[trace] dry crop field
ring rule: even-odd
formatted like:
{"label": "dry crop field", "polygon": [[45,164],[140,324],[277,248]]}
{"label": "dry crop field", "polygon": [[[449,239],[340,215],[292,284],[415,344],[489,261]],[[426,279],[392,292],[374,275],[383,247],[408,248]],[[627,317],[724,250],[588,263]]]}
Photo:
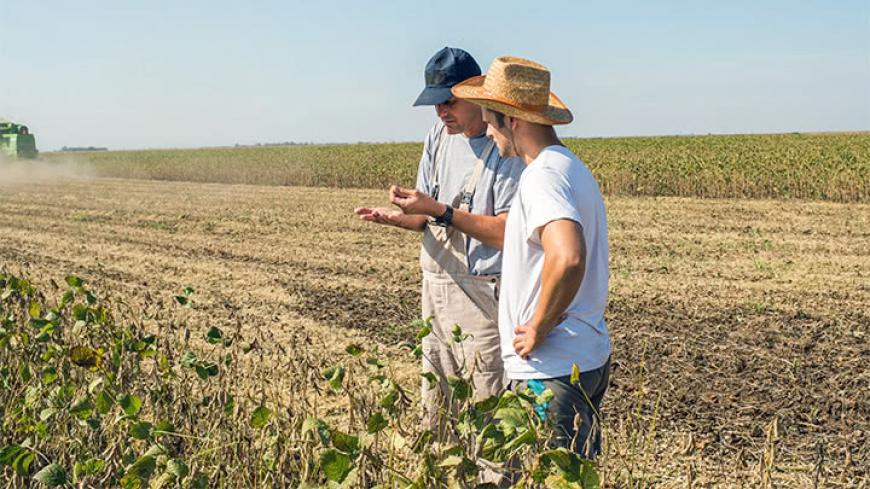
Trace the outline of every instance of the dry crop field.
{"label": "dry crop field", "polygon": [[[355,206],[386,203],[384,190],[357,188],[411,180],[419,145],[397,144],[146,151],[48,155],[49,162],[0,166],[0,361],[0,480],[10,487],[26,487],[31,479],[87,487],[234,487],[337,486],[432,487],[438,481],[474,481],[465,462],[476,454],[460,450],[435,456],[418,449],[419,362],[413,354],[419,307],[418,236],[362,222],[351,214]],[[587,160],[607,193],[611,254],[609,322],[614,343],[613,376],[605,402],[605,452],[597,468],[604,487],[866,487],[868,478],[870,285],[870,133],[570,140],[569,144]],[[531,443],[519,430],[485,454],[497,458],[510,446],[542,480],[547,470],[580,476],[579,468],[559,465],[557,454],[535,459],[544,432],[535,427],[541,439]],[[479,447],[472,433],[465,448]]]}
{"label": "dry crop field", "polygon": [[[733,135],[606,138],[566,138],[565,142],[592,170],[604,191],[611,195],[782,198],[819,199],[842,202],[867,202],[870,198],[870,132],[852,133]],[[385,143],[380,144],[295,145],[177,150],[160,150],[46,154],[48,159],[75,162],[96,175],[107,177],[268,185],[287,185],[380,188],[399,182],[414,183],[421,149],[420,143]]]}
{"label": "dry crop field", "polygon": [[[614,375],[605,402],[605,453],[600,462],[602,483],[610,487],[867,487],[870,448],[868,337],[870,333],[870,204],[793,200],[727,200],[674,197],[609,196],[607,201],[611,246],[611,301],[607,315],[614,342]],[[306,456],[309,437],[293,441],[303,416],[317,416],[347,427],[359,404],[323,387],[320,369],[347,360],[351,343],[377,353],[409,398],[408,410],[395,418],[413,424],[418,393],[417,362],[400,344],[413,339],[418,308],[418,236],[361,222],[351,215],[355,205],[386,203],[383,190],[261,186],[98,178],[20,182],[0,185],[0,270],[29,278],[50,296],[62,294],[64,276],[76,274],[96,293],[150,312],[141,327],[206,345],[212,327],[233,335],[232,355],[239,368],[231,377],[218,377],[221,400],[230,382],[241,392],[235,414],[255,408],[241,399],[259,399],[272,416],[266,429],[288,427],[273,437],[199,441],[206,449],[187,460],[190,472],[231,486],[257,484],[272,486],[299,482],[301,476],[260,472],[252,479],[236,473],[237,464],[262,464],[227,446],[257,446],[266,440],[290,451],[269,467],[290,470]],[[64,447],[45,445],[40,458],[61,460],[69,473],[73,464]],[[415,461],[390,444],[390,460],[399,471],[413,468]],[[188,308],[169,307],[185,287],[193,288]],[[24,488],[25,481],[7,467],[0,474],[7,484]],[[151,436],[126,448],[142,454]],[[118,473],[136,458],[125,451]],[[257,409],[249,425],[266,423]],[[209,465],[212,450],[225,459]],[[0,432],[0,445],[16,442]],[[210,427],[220,433],[221,420]]]}

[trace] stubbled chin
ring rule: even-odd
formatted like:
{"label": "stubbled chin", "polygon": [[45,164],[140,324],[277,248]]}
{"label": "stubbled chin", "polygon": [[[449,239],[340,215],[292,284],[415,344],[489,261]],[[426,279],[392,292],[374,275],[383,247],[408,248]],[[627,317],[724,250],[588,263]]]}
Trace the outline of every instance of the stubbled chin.
{"label": "stubbled chin", "polygon": [[517,156],[515,150],[514,152],[513,147],[510,147],[506,148],[498,148],[499,150],[499,155],[504,158],[507,158]]}

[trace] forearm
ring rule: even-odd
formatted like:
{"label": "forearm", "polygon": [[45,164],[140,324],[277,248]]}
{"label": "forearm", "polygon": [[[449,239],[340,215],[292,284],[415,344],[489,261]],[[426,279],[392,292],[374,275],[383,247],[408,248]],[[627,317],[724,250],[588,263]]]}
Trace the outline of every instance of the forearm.
{"label": "forearm", "polygon": [[423,231],[425,228],[429,217],[422,215],[415,215],[403,214],[396,225],[398,227],[414,231]]}
{"label": "forearm", "polygon": [[499,216],[488,216],[469,213],[455,208],[452,222],[453,226],[467,235],[482,242],[488,246],[498,249],[502,249],[503,245],[506,216],[506,213]]}
{"label": "forearm", "polygon": [[530,324],[540,332],[541,336],[545,336],[559,323],[562,316],[575,297],[580,287],[584,273],[585,267],[583,262],[545,254],[542,274],[541,295],[533,317]]}

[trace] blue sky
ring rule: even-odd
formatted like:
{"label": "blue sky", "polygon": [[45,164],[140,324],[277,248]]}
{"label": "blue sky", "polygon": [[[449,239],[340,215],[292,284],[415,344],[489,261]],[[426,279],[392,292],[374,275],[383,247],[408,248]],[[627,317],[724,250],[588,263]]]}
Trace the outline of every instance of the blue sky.
{"label": "blue sky", "polygon": [[82,144],[113,148],[191,147],[285,141],[315,142],[420,141],[434,119],[434,109],[410,107],[423,85],[423,69],[428,58],[444,45],[462,47],[474,55],[484,70],[495,56],[511,53],[538,61],[552,69],[553,88],[575,113],[575,123],[559,129],[563,136],[597,136],[812,131],[870,130],[870,1],[763,1],[553,2],[545,8],[538,2],[358,2],[94,1],[81,2],[0,0],[0,116],[30,124],[43,151]]}

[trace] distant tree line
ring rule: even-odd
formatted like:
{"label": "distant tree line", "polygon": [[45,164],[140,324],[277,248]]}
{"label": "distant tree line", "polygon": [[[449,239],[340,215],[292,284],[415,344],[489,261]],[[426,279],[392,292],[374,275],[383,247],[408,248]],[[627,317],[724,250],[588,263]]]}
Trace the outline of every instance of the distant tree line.
{"label": "distant tree line", "polygon": [[104,147],[96,147],[92,146],[84,147],[71,147],[65,146],[61,148],[61,151],[67,152],[90,151],[108,151],[108,148]]}

